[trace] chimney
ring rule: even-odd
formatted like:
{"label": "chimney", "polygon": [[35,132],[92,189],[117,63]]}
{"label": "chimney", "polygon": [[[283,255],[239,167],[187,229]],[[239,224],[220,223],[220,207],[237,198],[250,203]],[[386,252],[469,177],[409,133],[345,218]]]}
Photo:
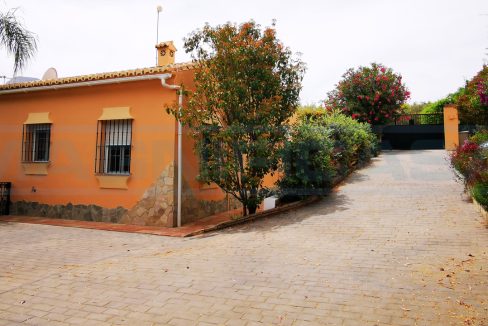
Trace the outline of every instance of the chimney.
{"label": "chimney", "polygon": [[156,45],[158,61],[158,66],[163,66],[176,63],[175,62],[175,55],[176,49],[172,41],[167,41],[169,42],[163,42]]}

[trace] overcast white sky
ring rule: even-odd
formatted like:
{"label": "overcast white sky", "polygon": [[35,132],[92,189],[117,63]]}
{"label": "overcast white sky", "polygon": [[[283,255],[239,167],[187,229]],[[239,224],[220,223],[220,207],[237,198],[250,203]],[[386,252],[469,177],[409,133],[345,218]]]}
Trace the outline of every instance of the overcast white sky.
{"label": "overcast white sky", "polygon": [[[402,75],[412,94],[411,102],[436,100],[454,91],[475,74],[488,60],[488,0],[310,0],[295,1],[287,0],[249,0],[243,1],[225,0],[81,0],[0,0],[0,11],[18,7],[18,13],[27,28],[38,35],[39,51],[21,75],[40,78],[48,67],[55,67],[60,77],[153,66],[155,62],[156,24],[156,5],[162,5],[164,9],[160,16],[159,41],[174,40],[178,50],[176,58],[177,62],[189,61],[190,57],[183,51],[183,38],[206,22],[215,25],[229,21],[238,23],[253,19],[263,26],[269,26],[273,19],[277,20],[278,37],[295,52],[301,52],[308,69],[303,83],[302,104],[314,103],[324,99],[348,68],[375,62],[383,63]],[[13,60],[0,48],[0,75],[12,76]]]}

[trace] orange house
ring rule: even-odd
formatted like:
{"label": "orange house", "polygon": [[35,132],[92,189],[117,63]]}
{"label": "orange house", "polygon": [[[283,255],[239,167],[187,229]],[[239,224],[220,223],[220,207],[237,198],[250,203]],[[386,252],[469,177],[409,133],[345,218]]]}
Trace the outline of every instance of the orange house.
{"label": "orange house", "polygon": [[[175,49],[172,42],[158,44],[158,66],[147,68],[64,78],[57,78],[0,85],[0,181],[12,182],[10,214],[112,222],[142,225],[175,226],[240,206],[216,186],[208,186],[197,181],[198,159],[193,153],[193,144],[184,129],[178,137],[178,124],[174,117],[165,111],[165,107],[181,99],[178,93],[179,85],[191,90],[193,86],[193,64],[174,64]],[[180,141],[181,155],[177,155]]]}

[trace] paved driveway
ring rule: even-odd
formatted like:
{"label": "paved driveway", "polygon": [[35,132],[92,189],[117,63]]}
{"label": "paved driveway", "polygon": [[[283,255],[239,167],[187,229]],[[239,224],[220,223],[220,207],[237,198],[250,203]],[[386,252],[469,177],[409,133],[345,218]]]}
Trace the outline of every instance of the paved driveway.
{"label": "paved driveway", "polygon": [[335,193],[317,204],[269,219],[196,238],[184,239],[49,226],[7,223],[0,224],[0,324],[63,325],[67,324],[104,325],[112,324],[229,325],[275,324],[282,325],[416,325],[482,325],[488,323],[488,231],[472,204],[465,202],[462,185],[455,182],[446,162],[444,151],[386,152],[368,167],[356,173]]}

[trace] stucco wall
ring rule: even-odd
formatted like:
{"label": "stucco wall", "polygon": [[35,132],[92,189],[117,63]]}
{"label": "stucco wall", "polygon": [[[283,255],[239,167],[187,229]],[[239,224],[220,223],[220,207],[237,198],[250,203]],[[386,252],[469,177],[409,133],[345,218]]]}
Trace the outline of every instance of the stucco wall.
{"label": "stucco wall", "polygon": [[[118,84],[5,95],[0,95],[0,153],[2,160],[0,167],[0,181],[12,181],[12,213],[16,214],[148,225],[175,226],[176,161],[177,151],[176,120],[164,110],[165,106],[176,103],[177,95],[175,91],[163,88],[158,80],[150,80]],[[95,163],[97,123],[104,109],[110,107],[129,107],[133,117],[132,130],[131,172],[127,182],[127,189],[101,189],[95,173]],[[240,206],[215,185],[209,186],[196,181],[199,172],[198,159],[193,150],[194,143],[185,127],[183,138],[183,164],[182,168],[184,181],[182,207],[184,223]],[[51,122],[51,137],[50,160],[46,175],[29,175],[24,172],[21,162],[22,138],[22,127],[29,113],[49,112]],[[174,78],[168,80],[168,84],[184,85],[187,90],[193,88],[193,71],[187,70],[176,73]],[[268,176],[265,182],[269,187],[277,178]]]}
{"label": "stucco wall", "polygon": [[[137,204],[144,194],[166,167],[174,163],[175,141],[175,119],[164,111],[164,105],[176,102],[176,91],[163,89],[158,79],[130,83],[16,94],[0,96],[0,153],[2,160],[0,167],[0,180],[12,182],[11,202],[34,202],[50,205],[90,205],[110,209],[121,207],[128,210]],[[133,117],[132,132],[131,174],[128,180],[128,189],[100,189],[95,172],[95,161],[97,121],[105,107],[129,107]],[[50,161],[47,175],[28,175],[24,173],[21,162],[22,136],[22,127],[29,113],[48,112],[52,122],[51,135]]]}

